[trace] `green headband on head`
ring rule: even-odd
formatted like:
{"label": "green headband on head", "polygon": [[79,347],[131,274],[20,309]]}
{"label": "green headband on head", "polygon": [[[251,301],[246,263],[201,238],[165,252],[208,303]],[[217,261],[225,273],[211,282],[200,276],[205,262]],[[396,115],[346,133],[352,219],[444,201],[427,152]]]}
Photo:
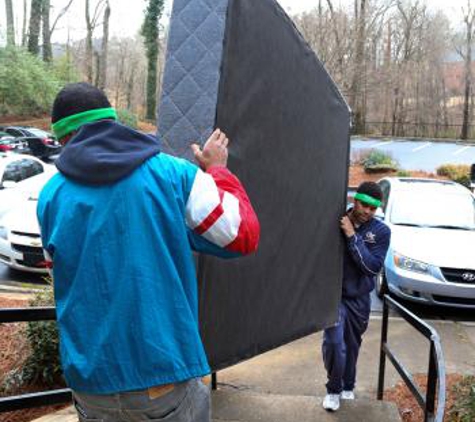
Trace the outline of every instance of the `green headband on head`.
{"label": "green headband on head", "polygon": [[110,119],[117,120],[117,114],[115,109],[111,108],[106,108],[94,109],[72,115],[59,120],[56,123],[52,124],[52,129],[58,139],[60,139],[72,132],[77,130],[84,124],[103,119]]}
{"label": "green headband on head", "polygon": [[355,194],[354,199],[358,200],[366,204],[371,205],[375,207],[380,207],[382,203],[381,201],[370,196],[362,193],[356,193],[356,196]]}

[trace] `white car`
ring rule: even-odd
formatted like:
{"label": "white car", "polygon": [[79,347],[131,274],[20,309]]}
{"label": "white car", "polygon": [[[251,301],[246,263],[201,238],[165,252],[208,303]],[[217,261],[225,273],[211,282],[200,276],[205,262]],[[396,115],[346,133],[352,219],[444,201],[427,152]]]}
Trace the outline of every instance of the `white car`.
{"label": "white car", "polygon": [[394,295],[411,301],[428,304],[467,308],[475,308],[475,196],[466,188],[454,182],[429,179],[407,178],[384,178],[378,182],[382,188],[385,200],[378,216],[391,228],[391,240],[383,271],[377,281],[377,292],[381,295],[387,288]]}
{"label": "white car", "polygon": [[11,153],[0,153],[0,190],[13,187],[19,182],[39,174],[46,172],[54,172],[54,166],[44,163],[39,159],[35,157],[27,155]]}
{"label": "white car", "polygon": [[47,274],[47,270],[45,266],[42,246],[39,227],[36,215],[37,202],[39,193],[48,180],[57,172],[49,171],[40,174],[18,183],[14,188],[0,191],[0,262],[14,269],[24,271]]}

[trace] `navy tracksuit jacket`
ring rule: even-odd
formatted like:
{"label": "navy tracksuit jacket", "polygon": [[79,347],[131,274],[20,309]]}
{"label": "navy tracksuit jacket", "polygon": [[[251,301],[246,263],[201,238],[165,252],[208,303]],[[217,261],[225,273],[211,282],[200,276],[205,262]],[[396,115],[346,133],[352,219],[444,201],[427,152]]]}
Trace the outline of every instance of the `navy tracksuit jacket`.
{"label": "navy tracksuit jacket", "polygon": [[328,394],[339,394],[343,390],[353,390],[355,385],[356,371],[356,365],[363,334],[366,330],[368,325],[370,312],[370,292],[374,289],[376,276],[382,268],[389,245],[390,239],[390,229],[382,222],[374,218],[355,229],[356,233],[352,238],[346,238],[347,246],[345,253],[342,292],[342,298],[339,308],[339,318],[336,325],[325,330],[322,348],[325,367],[327,371],[328,379],[326,386]]}

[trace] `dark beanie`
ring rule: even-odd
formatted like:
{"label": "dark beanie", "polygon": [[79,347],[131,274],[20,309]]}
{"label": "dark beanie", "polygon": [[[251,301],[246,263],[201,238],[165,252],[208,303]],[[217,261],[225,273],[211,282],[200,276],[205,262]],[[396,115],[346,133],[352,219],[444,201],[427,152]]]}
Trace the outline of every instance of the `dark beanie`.
{"label": "dark beanie", "polygon": [[383,199],[383,194],[381,188],[377,183],[373,182],[364,182],[362,183],[361,183],[357,190],[357,193],[359,193],[367,195],[377,200],[382,201]]}
{"label": "dark beanie", "polygon": [[112,107],[110,103],[103,91],[92,85],[84,82],[67,84],[57,95],[54,102],[51,115],[53,124],[62,119],[79,113],[95,109],[108,108]]}

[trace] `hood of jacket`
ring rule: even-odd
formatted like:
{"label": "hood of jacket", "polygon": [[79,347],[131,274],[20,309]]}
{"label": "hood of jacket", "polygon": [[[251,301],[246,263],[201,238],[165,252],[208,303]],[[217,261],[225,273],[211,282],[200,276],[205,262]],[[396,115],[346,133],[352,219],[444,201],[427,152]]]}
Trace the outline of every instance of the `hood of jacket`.
{"label": "hood of jacket", "polygon": [[145,134],[111,120],[103,120],[83,125],[76,135],[72,137],[63,149],[55,164],[59,171],[67,177],[82,184],[95,185],[111,184],[129,175],[144,162],[149,158],[160,152],[159,142],[156,136]]}

